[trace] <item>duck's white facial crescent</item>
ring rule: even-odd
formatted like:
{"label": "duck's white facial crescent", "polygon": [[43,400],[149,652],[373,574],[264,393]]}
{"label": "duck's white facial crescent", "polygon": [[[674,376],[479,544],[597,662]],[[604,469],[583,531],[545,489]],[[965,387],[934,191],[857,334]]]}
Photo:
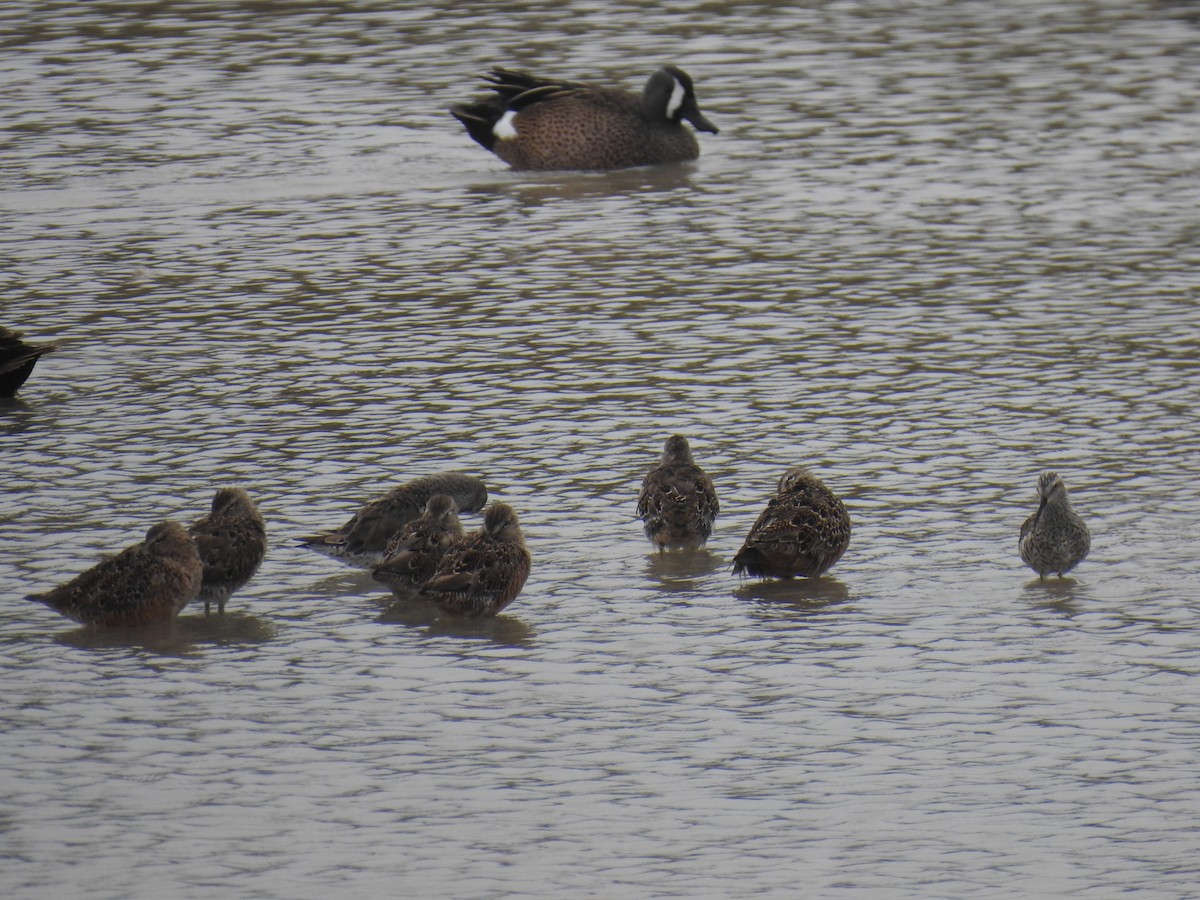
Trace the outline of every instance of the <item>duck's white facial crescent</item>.
{"label": "duck's white facial crescent", "polygon": [[673,82],[673,89],[666,108],[666,117],[672,120],[684,101],[686,95],[686,91],[684,87],[678,79],[674,77]]}
{"label": "duck's white facial crescent", "polygon": [[504,114],[493,126],[493,133],[496,138],[503,140],[516,138],[518,134],[513,122],[517,113],[513,110],[508,110]]}

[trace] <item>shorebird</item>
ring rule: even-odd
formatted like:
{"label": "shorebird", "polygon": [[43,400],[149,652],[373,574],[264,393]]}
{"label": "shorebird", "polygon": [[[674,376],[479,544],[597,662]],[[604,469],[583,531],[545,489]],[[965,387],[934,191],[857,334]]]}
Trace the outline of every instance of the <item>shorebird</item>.
{"label": "shorebird", "polygon": [[451,106],[451,113],[465,126],[472,139],[517,170],[602,170],[694,160],[700,153],[694,133],[682,124],[686,120],[698,130],[717,134],[718,130],[700,111],[691,78],[676,66],[663,66],[650,77],[641,95],[625,90],[544,78],[497,67],[484,79],[495,94],[473,102]]}
{"label": "shorebird", "polygon": [[486,510],[482,528],[477,532],[469,534],[446,552],[433,575],[420,591],[421,596],[430,600],[444,611],[467,617],[493,616],[505,607],[520,593],[530,572],[531,560],[514,510],[506,504],[494,503]]}
{"label": "shorebird", "polygon": [[441,473],[417,478],[368,503],[339,529],[301,538],[300,543],[308,548],[353,565],[373,568],[383,562],[388,544],[404,524],[419,517],[431,496],[440,493],[452,498],[460,511],[471,512],[481,509],[489,496],[483,481],[476,477],[458,473]]}
{"label": "shorebird", "polygon": [[1090,550],[1090,533],[1085,523],[1073,509],[1062,477],[1053,471],[1040,475],[1037,485],[1040,508],[1021,525],[1018,547],[1022,560],[1042,577],[1055,572],[1060,578],[1085,558]]}
{"label": "shorebird", "polygon": [[851,522],[845,506],[818,478],[801,466],[789,470],[781,477],[776,496],[771,499],[750,530],[743,546],[734,558],[733,573],[764,577],[789,578],[800,576],[815,578],[825,572],[839,560],[849,545]]}
{"label": "shorebird", "polygon": [[399,599],[408,597],[432,577],[448,549],[463,538],[464,533],[457,514],[457,508],[452,498],[444,494],[435,494],[429,500],[421,516],[405,524],[388,545],[385,559],[372,573],[375,580],[387,585]]}
{"label": "shorebird", "polygon": [[666,440],[660,462],[644,477],[638,501],[637,516],[643,520],[646,537],[661,551],[672,548],[695,549],[703,546],[710,535],[719,506],[713,483],[707,474],[696,464],[686,438],[680,435],[673,435]]}
{"label": "shorebird", "polygon": [[199,594],[203,576],[203,568],[195,542],[182,526],[172,521],[164,521],[149,529],[144,540],[97,564],[66,583],[44,593],[31,595],[27,598],[44,604],[68,618],[86,625],[113,627],[139,627],[173,620],[186,605]]}
{"label": "shorebird", "polygon": [[262,563],[267,547],[265,524],[254,502],[244,489],[233,487],[222,487],[214,495],[210,513],[191,524],[189,531],[197,545],[204,569],[199,598],[205,601],[205,615],[209,614],[211,601],[217,601],[219,615],[223,611],[228,598],[248,582]]}

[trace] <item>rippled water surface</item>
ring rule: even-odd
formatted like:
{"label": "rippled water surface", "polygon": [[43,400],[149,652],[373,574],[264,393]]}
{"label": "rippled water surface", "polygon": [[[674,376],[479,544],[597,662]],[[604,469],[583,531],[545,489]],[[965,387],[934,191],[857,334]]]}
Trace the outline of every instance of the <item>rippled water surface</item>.
{"label": "rippled water surface", "polygon": [[[795,896],[795,892],[872,897],[1195,896],[1200,877],[1198,550],[1200,416],[1198,20],[1194,3],[668,4],[456,4],[446,11],[395,3],[0,3],[0,323],[60,345],[0,414],[0,691],[0,883],[6,896]],[[368,576],[294,546],[294,537],[336,524],[391,485],[447,467],[477,472],[519,512],[535,562],[525,593],[497,620],[463,625],[424,608],[394,607]],[[604,174],[515,174],[469,140],[444,107],[478,91],[478,75],[495,63],[637,87],[661,61],[684,65],[720,135],[703,135],[696,165]],[[267,517],[272,550],[222,620],[190,607],[171,634],[95,635],[24,599],[137,540],[155,520],[201,516],[217,485],[247,486]],[[846,557],[817,583],[738,582],[728,564],[782,470],[807,463],[848,503],[855,531]],[[654,555],[633,516],[638,484],[671,432],[683,432],[716,482],[723,508],[707,552]],[[1058,469],[1094,535],[1092,554],[1069,578],[1041,583],[1017,558],[1016,529],[1034,507],[1037,474]]]}

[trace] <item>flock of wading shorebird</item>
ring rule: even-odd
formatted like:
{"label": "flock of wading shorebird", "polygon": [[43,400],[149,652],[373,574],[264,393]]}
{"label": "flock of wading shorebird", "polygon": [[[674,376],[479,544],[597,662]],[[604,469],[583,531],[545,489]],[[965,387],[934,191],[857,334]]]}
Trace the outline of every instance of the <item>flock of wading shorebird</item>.
{"label": "flock of wading shorebird", "polygon": [[[514,508],[498,501],[486,506],[489,494],[481,479],[457,472],[417,478],[368,503],[339,529],[300,539],[304,546],[353,565],[366,567],[401,600],[424,599],[456,617],[495,616],[520,594],[532,562]],[[491,94],[450,108],[472,139],[517,170],[609,169],[684,162],[699,157],[699,146],[686,121],[698,131],[719,132],[700,110],[691,78],[676,66],[665,66],[652,73],[641,94],[497,68],[485,78]],[[29,597],[86,626],[135,627],[172,620],[197,597],[223,614],[227,599],[255,575],[267,550],[266,528],[253,500],[242,488],[224,487],[216,492],[210,513],[186,528],[169,520],[152,526],[143,541],[101,562],[57,588]],[[820,577],[842,557],[850,542],[851,522],[843,502],[805,467],[787,469],[733,560],[734,574],[780,579]],[[705,545],[720,507],[712,481],[695,461],[685,437],[676,434],[667,440],[660,462],[644,477],[636,509],[648,538],[660,552],[695,550]],[[1020,526],[1019,556],[1042,577],[1069,572],[1090,549],[1090,532],[1071,506],[1062,477],[1048,471],[1038,481],[1039,508]],[[0,328],[0,396],[12,396],[28,377],[38,359],[55,345],[25,345],[19,333]],[[465,534],[458,513],[484,511],[482,528]]]}
{"label": "flock of wading shorebird", "polygon": [[[451,471],[417,478],[366,504],[340,528],[299,539],[301,545],[351,565],[365,567],[401,601],[429,601],[448,614],[471,617],[496,615],[519,595],[530,572],[531,560],[513,507],[497,501],[487,505],[488,492],[481,478]],[[221,615],[230,596],[252,579],[268,550],[265,524],[249,494],[239,487],[223,487],[216,492],[210,513],[186,528],[170,520],[153,525],[143,541],[101,562],[57,588],[28,597],[90,627],[140,627],[173,620],[192,599],[204,599],[206,616],[214,600]],[[733,560],[733,573],[768,578],[819,577],[839,560],[850,544],[851,522],[844,504],[809,470],[799,467],[787,470]],[[695,462],[685,437],[668,437],[661,460],[644,478],[637,507],[647,537],[660,552],[697,550],[705,545],[720,509],[713,482]],[[1020,556],[1041,575],[1067,572],[1086,555],[1090,542],[1087,528],[1071,508],[1061,477],[1049,472],[1039,480],[1040,508],[1021,526]],[[457,513],[484,511],[480,530],[465,534]]]}

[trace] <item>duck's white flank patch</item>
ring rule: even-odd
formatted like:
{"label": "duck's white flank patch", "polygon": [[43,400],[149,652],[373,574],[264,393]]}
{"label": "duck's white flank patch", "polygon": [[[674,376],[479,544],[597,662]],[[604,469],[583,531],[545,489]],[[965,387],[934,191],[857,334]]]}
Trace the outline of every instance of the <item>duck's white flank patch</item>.
{"label": "duck's white flank patch", "polygon": [[493,126],[493,133],[496,138],[503,140],[508,139],[512,139],[517,137],[517,130],[513,124],[513,120],[516,115],[516,111],[512,110],[508,110],[504,114]]}
{"label": "duck's white flank patch", "polygon": [[684,101],[685,95],[685,89],[678,79],[673,79],[673,89],[666,108],[665,114],[668,119],[672,119]]}

